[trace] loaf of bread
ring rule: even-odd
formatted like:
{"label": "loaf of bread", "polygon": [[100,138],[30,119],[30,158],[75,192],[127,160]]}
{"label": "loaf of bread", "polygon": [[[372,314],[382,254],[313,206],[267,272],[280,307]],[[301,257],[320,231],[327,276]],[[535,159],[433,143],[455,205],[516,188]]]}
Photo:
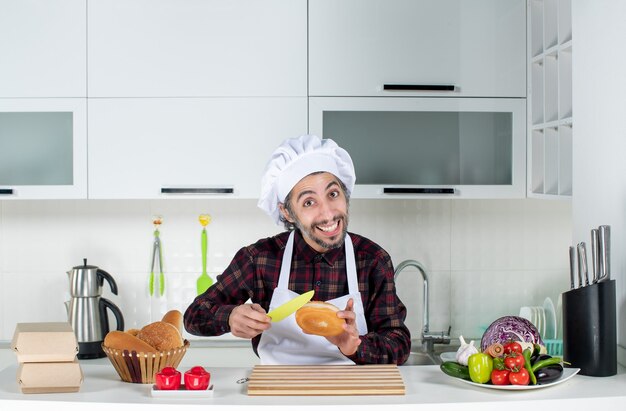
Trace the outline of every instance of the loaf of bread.
{"label": "loaf of bread", "polygon": [[330,303],[319,301],[314,301],[306,304],[296,312],[295,317],[297,323],[304,332],[308,334],[312,334],[322,336],[333,336],[338,335],[344,332],[343,325],[345,324],[345,320],[336,316],[339,308]]}
{"label": "loaf of bread", "polygon": [[164,351],[183,346],[184,342],[178,329],[172,324],[162,321],[157,321],[143,327],[137,335],[137,337],[150,345],[160,351]]}
{"label": "loaf of bread", "polygon": [[130,334],[134,336],[136,336],[139,332],[141,330],[134,328],[133,329],[129,329],[125,331],[125,332]]}
{"label": "loaf of bread", "polygon": [[104,342],[104,346],[114,349],[140,352],[148,353],[157,352],[156,348],[144,341],[126,332],[114,330],[109,332],[105,337]]}
{"label": "loaf of bread", "polygon": [[162,321],[169,323],[175,326],[179,332],[182,337],[183,327],[183,316],[181,312],[177,310],[172,310],[170,311],[169,311],[163,316]]}

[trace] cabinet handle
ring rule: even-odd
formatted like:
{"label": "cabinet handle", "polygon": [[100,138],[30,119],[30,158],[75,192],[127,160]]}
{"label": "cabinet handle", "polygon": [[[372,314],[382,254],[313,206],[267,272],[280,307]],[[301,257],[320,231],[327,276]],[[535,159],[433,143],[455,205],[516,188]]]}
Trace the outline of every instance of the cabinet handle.
{"label": "cabinet handle", "polygon": [[437,84],[384,84],[383,88],[384,90],[399,91],[455,91],[455,85]]}
{"label": "cabinet handle", "polygon": [[448,194],[455,194],[455,189],[451,188],[400,188],[386,187],[383,189],[383,193],[388,194]]}
{"label": "cabinet handle", "polygon": [[0,195],[13,195],[13,189],[0,189]]}
{"label": "cabinet handle", "polygon": [[235,189],[226,187],[220,188],[212,188],[161,188],[161,193],[164,194],[233,194]]}

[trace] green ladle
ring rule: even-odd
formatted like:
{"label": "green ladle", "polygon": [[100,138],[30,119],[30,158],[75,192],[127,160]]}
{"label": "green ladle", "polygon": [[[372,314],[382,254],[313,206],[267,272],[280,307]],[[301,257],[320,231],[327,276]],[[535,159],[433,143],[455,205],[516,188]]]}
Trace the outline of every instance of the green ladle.
{"label": "green ladle", "polygon": [[206,226],[210,223],[211,219],[210,215],[206,214],[202,214],[199,218],[200,223],[203,227],[201,235],[202,264],[202,272],[201,276],[197,280],[197,294],[199,295],[205,292],[213,283],[212,278],[208,275],[206,270],[207,260],[207,243],[208,243],[206,230]]}

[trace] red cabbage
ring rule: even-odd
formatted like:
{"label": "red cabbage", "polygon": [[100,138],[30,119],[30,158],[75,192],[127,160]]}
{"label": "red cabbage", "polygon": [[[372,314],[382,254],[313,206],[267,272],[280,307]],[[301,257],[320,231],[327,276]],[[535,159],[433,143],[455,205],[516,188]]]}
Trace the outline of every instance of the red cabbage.
{"label": "red cabbage", "polygon": [[517,341],[533,343],[544,345],[537,329],[529,320],[518,316],[504,316],[494,321],[487,329],[484,333],[481,340],[481,351],[485,351],[487,347],[495,343],[505,344],[510,341]]}

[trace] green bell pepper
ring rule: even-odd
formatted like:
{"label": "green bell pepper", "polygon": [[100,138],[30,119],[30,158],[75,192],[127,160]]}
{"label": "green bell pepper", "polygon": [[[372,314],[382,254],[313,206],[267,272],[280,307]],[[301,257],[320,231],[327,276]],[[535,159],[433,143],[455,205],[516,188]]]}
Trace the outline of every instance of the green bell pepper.
{"label": "green bell pepper", "polygon": [[482,384],[486,383],[490,381],[491,373],[493,369],[493,360],[491,356],[487,354],[481,353],[476,353],[471,355],[468,359],[468,366],[469,370],[470,378],[473,382]]}

